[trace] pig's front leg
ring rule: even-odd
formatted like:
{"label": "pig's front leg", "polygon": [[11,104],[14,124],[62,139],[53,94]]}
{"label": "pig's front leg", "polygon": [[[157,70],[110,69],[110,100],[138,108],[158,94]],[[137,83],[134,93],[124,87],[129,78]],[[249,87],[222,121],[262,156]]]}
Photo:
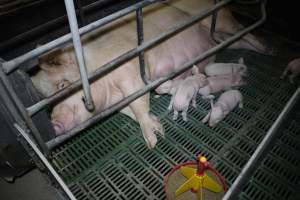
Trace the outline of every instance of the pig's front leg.
{"label": "pig's front leg", "polygon": [[195,109],[197,107],[196,103],[197,93],[196,91],[194,95],[193,96],[192,101],[192,105]]}
{"label": "pig's front leg", "polygon": [[[163,136],[164,136],[164,130],[160,122],[159,122],[158,118],[155,117],[150,115],[150,100],[149,102],[150,96],[151,95],[147,94],[132,102],[129,106],[135,116],[135,118],[138,121],[142,131],[143,136],[149,148],[154,148],[157,142],[157,139],[155,134],[156,132]],[[120,83],[120,88],[124,96],[124,97],[128,96],[142,87],[138,86],[143,86],[143,82],[132,79],[131,80],[127,80]]]}
{"label": "pig's front leg", "polygon": [[284,79],[288,73],[289,71],[289,67],[288,65],[280,77],[280,79]]}
{"label": "pig's front leg", "polygon": [[179,111],[175,110],[174,109],[173,120],[177,120],[178,118],[178,112]]}
{"label": "pig's front leg", "polygon": [[188,106],[184,108],[182,112],[182,116],[184,121],[187,122],[187,116]]}
{"label": "pig's front leg", "polygon": [[243,106],[243,101],[241,99],[239,103],[239,108],[241,108],[242,110]]}
{"label": "pig's front leg", "polygon": [[175,97],[175,94],[173,94],[171,98],[170,103],[168,107],[168,110],[171,111],[172,109]]}

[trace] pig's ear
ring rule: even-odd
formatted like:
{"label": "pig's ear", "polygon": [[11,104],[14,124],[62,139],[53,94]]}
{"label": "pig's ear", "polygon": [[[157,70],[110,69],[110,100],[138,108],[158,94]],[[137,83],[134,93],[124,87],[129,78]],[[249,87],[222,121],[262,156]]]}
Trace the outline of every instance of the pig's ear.
{"label": "pig's ear", "polygon": [[192,68],[192,74],[195,75],[200,73],[199,70],[199,69],[195,64]]}
{"label": "pig's ear", "polygon": [[202,119],[202,123],[207,123],[209,120],[211,112],[211,109],[208,114]]}
{"label": "pig's ear", "polygon": [[239,63],[240,64],[244,64],[244,58],[243,57],[239,58],[238,64]]}

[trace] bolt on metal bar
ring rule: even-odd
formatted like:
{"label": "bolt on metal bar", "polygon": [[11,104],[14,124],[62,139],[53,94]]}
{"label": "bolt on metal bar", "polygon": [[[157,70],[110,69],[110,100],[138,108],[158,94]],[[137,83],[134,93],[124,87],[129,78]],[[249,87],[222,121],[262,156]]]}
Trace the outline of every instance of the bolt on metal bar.
{"label": "bolt on metal bar", "polygon": [[[143,41],[144,43],[144,38],[143,21],[143,13],[142,8],[138,8],[136,12],[137,30],[138,46],[142,45]],[[146,74],[145,70],[145,66],[144,51],[143,51],[139,53],[139,57],[140,73],[141,77],[145,84],[149,83],[150,82]]]}
{"label": "bolt on metal bar", "polygon": [[242,171],[236,179],[223,198],[223,200],[236,199],[238,195],[243,189],[246,185],[250,178],[257,168],[262,160],[268,152],[269,152],[270,148],[276,139],[278,135],[278,129],[279,129],[290,112],[299,99],[300,95],[300,86],[296,91],[285,106],[284,108],[271,127],[268,131],[266,135],[253,154],[243,168]]}
{"label": "bolt on metal bar", "polygon": [[86,67],[85,62],[82,46],[78,29],[78,25],[76,16],[74,3],[73,0],[64,0],[65,4],[69,23],[71,31],[76,57],[77,63],[79,68],[81,80],[82,81],[84,97],[84,103],[87,110],[91,112],[95,109],[94,103],[92,97],[89,81],[87,77],[87,71]]}
{"label": "bolt on metal bar", "polygon": [[59,175],[52,166],[47,159],[43,154],[32,140],[25,130],[22,129],[19,125],[15,123],[14,126],[21,135],[31,147],[43,163],[49,171],[54,178],[55,178],[57,182],[61,187],[70,200],[77,200],[76,198],[65,183]]}
{"label": "bolt on metal bar", "polygon": [[[7,94],[13,102],[14,106],[16,106],[18,111],[20,112],[20,114],[25,122],[32,132],[33,135],[39,146],[46,155],[46,156],[50,155],[49,149],[46,147],[45,143],[42,138],[40,133],[36,127],[34,123],[28,113],[26,109],[20,99],[19,99],[6,75],[3,70],[1,62],[0,64],[0,79],[5,89],[7,90]],[[6,94],[2,94],[5,95],[6,95]],[[18,116],[13,116],[16,117]]]}
{"label": "bolt on metal bar", "polygon": [[[71,41],[72,37],[71,34],[67,34],[63,36],[37,48],[18,57],[4,63],[3,64],[4,71],[7,75],[17,69],[20,65],[31,59],[39,56],[55,48],[63,45],[70,41]],[[105,25],[132,12],[138,9],[139,8],[147,6],[154,3],[162,1],[163,0],[145,0],[141,2],[140,2],[128,7],[108,16],[94,22],[90,24],[79,29],[79,33],[80,35],[85,34]]]}
{"label": "bolt on metal bar", "polygon": [[83,130],[102,119],[123,108],[138,98],[144,95],[151,90],[155,88],[161,84],[175,77],[189,69],[194,65],[213,55],[219,51],[229,46],[236,41],[245,35],[265,22],[266,17],[265,8],[263,4],[263,11],[262,18],[258,21],[250,26],[236,33],[236,34],[225,41],[210,49],[194,59],[184,64],[182,68],[173,73],[168,76],[155,80],[150,83],[143,88],[134,93],[130,95],[96,115],[75,127],[67,133],[57,137],[51,140],[46,143],[49,149],[52,149],[59,145],[78,134]]}
{"label": "bolt on metal bar", "polygon": [[[210,15],[213,11],[217,11],[232,1],[233,0],[225,0],[195,16],[189,17],[191,18],[182,23],[178,24],[174,27],[154,38],[146,42],[144,42],[138,47],[127,52],[116,58],[110,62],[100,67],[92,73],[88,75],[89,80],[93,81],[99,78],[103,75],[115,69],[120,65],[128,60],[133,58],[140,53],[150,48],[171,37],[179,32],[196,23],[206,17]],[[31,117],[33,115],[48,105],[57,102],[62,99],[81,88],[81,81],[79,80],[62,90],[51,96],[44,99],[28,108],[27,109]]]}

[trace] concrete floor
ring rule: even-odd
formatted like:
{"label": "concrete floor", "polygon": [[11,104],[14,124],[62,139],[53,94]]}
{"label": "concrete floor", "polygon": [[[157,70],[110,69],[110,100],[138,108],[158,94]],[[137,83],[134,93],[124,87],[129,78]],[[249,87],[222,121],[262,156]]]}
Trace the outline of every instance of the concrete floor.
{"label": "concrete floor", "polygon": [[16,179],[14,183],[8,183],[2,179],[0,177],[0,199],[3,200],[56,200],[61,199],[53,188],[54,187],[51,187],[47,181],[43,176],[37,169],[34,169],[28,173],[17,179]]}

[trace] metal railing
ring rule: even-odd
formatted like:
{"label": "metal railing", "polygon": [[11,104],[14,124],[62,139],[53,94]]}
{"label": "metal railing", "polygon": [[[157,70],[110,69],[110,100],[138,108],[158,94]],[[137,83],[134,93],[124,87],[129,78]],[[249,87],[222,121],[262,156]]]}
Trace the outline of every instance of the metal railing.
{"label": "metal railing", "polygon": [[[70,199],[76,199],[73,195],[46,159],[50,150],[76,135],[89,126],[123,108],[135,100],[161,84],[173,78],[189,69],[194,65],[215,54],[233,43],[263,23],[266,19],[266,13],[265,8],[266,0],[261,0],[261,19],[243,30],[239,31],[233,36],[186,63],[178,70],[168,76],[150,82],[146,75],[145,70],[144,51],[158,44],[191,26],[209,15],[213,15],[210,33],[213,38],[217,16],[217,11],[234,0],[215,0],[215,5],[201,13],[192,17],[184,22],[176,25],[172,28],[156,37],[144,43],[142,8],[149,5],[161,1],[159,0],[145,0],[128,7],[79,29],[78,30],[77,21],[74,8],[73,1],[69,0],[65,0],[67,12],[72,34],[68,34],[16,58],[6,62],[0,63],[0,89],[7,93],[6,103],[11,109],[11,113],[15,118],[18,124],[23,122],[31,132],[37,146],[22,128],[18,125],[15,126],[19,132],[34,150]],[[145,87],[139,90],[82,123],[65,134],[57,137],[45,143],[42,139],[40,134],[31,119],[32,116],[49,105],[55,103],[77,91],[83,87],[86,106],[90,111],[93,107],[90,89],[90,84],[105,74],[115,69],[125,62],[139,55],[140,70],[141,76],[146,85]],[[51,96],[44,99],[26,109],[13,90],[7,76],[22,64],[47,52],[57,47],[64,45],[72,39],[72,37],[78,64],[80,69],[81,79],[73,83],[69,86]],[[132,12],[136,12],[137,30],[138,46],[135,48],[121,55],[110,62],[102,66],[93,72],[88,74],[85,65],[80,39],[80,35],[90,32]],[[291,101],[283,111],[269,131],[267,136],[253,156],[258,157],[257,154],[261,156],[266,153],[265,148],[270,142],[269,138],[273,136],[276,130],[284,119],[298,97],[300,93],[298,89]],[[246,167],[238,178],[224,198],[228,199],[239,190],[240,184],[244,182],[249,175],[253,170],[253,164],[258,162],[254,159],[250,159]],[[257,2],[256,0],[251,2]]]}

